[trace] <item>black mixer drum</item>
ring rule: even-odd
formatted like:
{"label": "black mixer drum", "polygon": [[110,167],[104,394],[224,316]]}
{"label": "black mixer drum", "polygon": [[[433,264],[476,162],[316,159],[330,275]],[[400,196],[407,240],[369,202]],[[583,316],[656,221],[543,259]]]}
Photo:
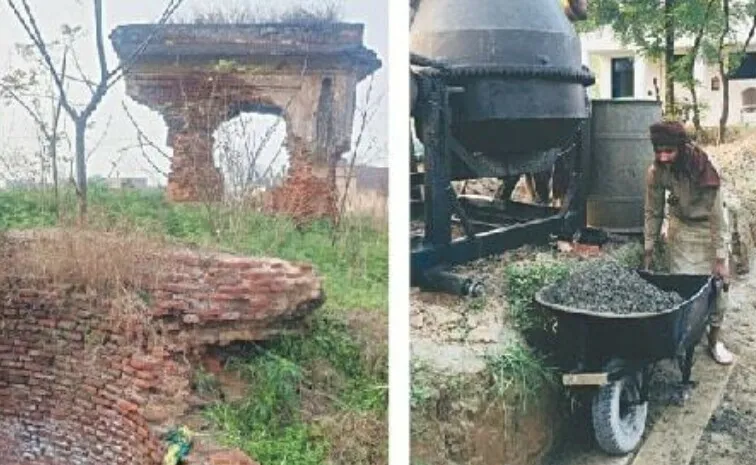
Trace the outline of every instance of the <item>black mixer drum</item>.
{"label": "black mixer drum", "polygon": [[483,153],[488,157],[499,157],[514,153],[532,153],[566,145],[575,133],[580,121],[588,117],[584,87],[593,83],[593,76],[581,65],[581,51],[578,36],[557,0],[421,0],[411,28],[410,51],[446,65],[451,71],[451,84],[463,87],[465,92],[453,96],[451,100],[453,111],[452,132],[468,150]]}

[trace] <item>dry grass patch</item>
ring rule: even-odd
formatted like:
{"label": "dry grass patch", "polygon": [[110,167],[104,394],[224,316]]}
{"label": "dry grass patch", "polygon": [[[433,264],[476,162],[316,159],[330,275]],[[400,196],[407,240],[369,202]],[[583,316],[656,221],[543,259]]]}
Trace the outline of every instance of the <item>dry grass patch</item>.
{"label": "dry grass patch", "polygon": [[[150,317],[149,290],[153,289],[160,275],[170,269],[170,262],[163,259],[165,244],[156,238],[138,231],[110,231],[102,229],[65,226],[67,227],[5,232],[0,241],[0,255],[4,263],[0,276],[5,284],[6,292],[12,293],[29,286],[55,290],[73,291],[77,297],[74,303],[107,319],[115,331],[136,336],[155,337],[157,330]],[[97,346],[97,338],[93,336],[88,342],[90,346]]]}
{"label": "dry grass patch", "polygon": [[332,439],[329,457],[333,464],[373,465],[388,464],[388,444],[386,420],[375,412],[363,412],[348,411],[321,418],[317,423],[322,428],[325,435]]}

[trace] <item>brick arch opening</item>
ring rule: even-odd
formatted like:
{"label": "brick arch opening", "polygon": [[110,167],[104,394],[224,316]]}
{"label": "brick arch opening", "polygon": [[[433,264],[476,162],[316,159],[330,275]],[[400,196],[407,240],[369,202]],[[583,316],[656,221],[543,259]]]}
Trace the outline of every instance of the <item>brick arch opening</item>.
{"label": "brick arch opening", "polygon": [[289,153],[286,143],[288,124],[279,107],[262,104],[239,103],[234,105],[229,114],[229,118],[220,124],[213,134],[213,157],[217,166],[221,168],[224,179],[226,195],[236,199],[245,198],[272,188],[278,185],[283,181],[290,166]]}

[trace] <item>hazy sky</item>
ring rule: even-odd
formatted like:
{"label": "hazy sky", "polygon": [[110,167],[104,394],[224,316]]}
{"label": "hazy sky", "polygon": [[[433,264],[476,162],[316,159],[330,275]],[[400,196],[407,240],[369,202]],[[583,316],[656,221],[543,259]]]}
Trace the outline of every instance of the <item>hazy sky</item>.
{"label": "hazy sky", "polygon": [[[125,95],[123,82],[119,82],[104,99],[93,117],[94,127],[88,133],[87,143],[89,150],[99,143],[99,148],[92,156],[88,165],[90,175],[150,176],[152,182],[163,179],[144,159],[139,149],[123,150],[136,142],[136,133],[121,107],[124,101],[145,132],[156,142],[163,144],[166,136],[166,128],[161,116],[145,107],[137,104]],[[342,0],[343,21],[365,24],[365,45],[376,52],[384,66],[375,74],[369,107],[374,109],[375,115],[363,139],[360,154],[364,154],[368,163],[386,167],[387,125],[387,66],[388,0]],[[92,0],[28,0],[34,12],[43,36],[49,41],[59,38],[62,24],[81,25],[88,31],[93,29]],[[17,166],[21,164],[16,153],[33,154],[38,146],[37,137],[30,120],[20,107],[0,105],[0,157]],[[152,22],[161,14],[167,0],[104,0],[104,27],[107,36],[119,24]],[[0,76],[24,62],[14,52],[16,42],[28,43],[27,37],[6,3],[0,4]],[[180,16],[186,15],[203,5],[229,5],[250,4],[256,7],[268,8],[272,4],[281,9],[297,5],[320,4],[315,0],[266,0],[186,0],[176,13]],[[88,35],[77,42],[78,56],[88,75],[97,76],[96,48],[92,36]],[[270,117],[255,116],[250,119],[254,126],[254,133],[259,137],[275,120]],[[357,89],[358,116],[365,103],[368,78]],[[111,68],[118,64],[109,39],[105,39],[108,62]],[[284,137],[283,128],[280,124],[267,152],[271,155],[276,151],[272,148]],[[164,173],[168,171],[168,161],[156,157],[152,159]],[[85,104],[88,97],[86,89],[82,87],[77,94]],[[8,175],[6,166],[0,164],[0,174]],[[66,121],[67,127],[72,129],[70,121]],[[103,133],[109,120],[109,129]]]}

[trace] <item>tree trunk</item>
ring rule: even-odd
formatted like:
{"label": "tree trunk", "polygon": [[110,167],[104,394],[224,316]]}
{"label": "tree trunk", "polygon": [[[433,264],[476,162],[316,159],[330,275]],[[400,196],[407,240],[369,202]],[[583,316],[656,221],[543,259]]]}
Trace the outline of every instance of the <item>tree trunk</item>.
{"label": "tree trunk", "polygon": [[730,28],[729,17],[730,12],[729,7],[729,0],[722,0],[722,4],[724,19],[724,27],[719,41],[718,56],[719,71],[722,85],[722,110],[719,122],[719,127],[718,142],[722,143],[725,141],[728,117],[729,117],[729,81],[727,69],[727,60],[724,43]]}
{"label": "tree trunk", "polygon": [[715,0],[709,0],[704,17],[696,36],[690,53],[692,54],[688,70],[689,88],[691,95],[693,107],[693,122],[697,134],[701,134],[702,130],[700,119],[700,109],[696,90],[695,67],[696,58],[698,57],[699,52],[708,21],[713,7],[714,7]]}
{"label": "tree trunk", "polygon": [[664,7],[665,21],[664,25],[665,33],[665,112],[671,118],[676,117],[676,111],[674,89],[674,82],[672,70],[675,56],[674,50],[675,44],[675,32],[673,14],[675,0],[665,0]]}
{"label": "tree trunk", "polygon": [[722,85],[722,96],[723,100],[722,111],[719,123],[719,143],[724,143],[726,136],[728,119],[729,117],[729,79],[727,76],[726,68],[724,64],[724,60],[721,59],[720,70]]}
{"label": "tree trunk", "polygon": [[77,187],[77,192],[79,211],[79,221],[83,223],[85,221],[87,210],[87,186],[86,163],[85,138],[87,119],[80,118],[75,121],[75,131],[76,135],[75,144],[76,156],[75,161],[76,165]]}
{"label": "tree trunk", "polygon": [[696,133],[700,134],[702,131],[700,116],[700,111],[697,94],[695,83],[695,80],[690,87],[690,90],[693,108],[693,117],[692,119]]}
{"label": "tree trunk", "polygon": [[695,58],[698,52],[698,48],[695,44],[692,53],[694,54],[693,59],[686,69],[686,87],[690,93],[692,102],[692,109],[693,113],[692,120],[696,133],[696,134],[700,134],[702,130],[700,118],[700,111],[698,97],[696,88],[695,69]]}
{"label": "tree trunk", "polygon": [[55,203],[56,212],[59,216],[60,211],[59,194],[59,179],[57,159],[57,133],[54,132],[49,142],[49,153],[51,160],[51,165],[53,182],[53,186]]}

